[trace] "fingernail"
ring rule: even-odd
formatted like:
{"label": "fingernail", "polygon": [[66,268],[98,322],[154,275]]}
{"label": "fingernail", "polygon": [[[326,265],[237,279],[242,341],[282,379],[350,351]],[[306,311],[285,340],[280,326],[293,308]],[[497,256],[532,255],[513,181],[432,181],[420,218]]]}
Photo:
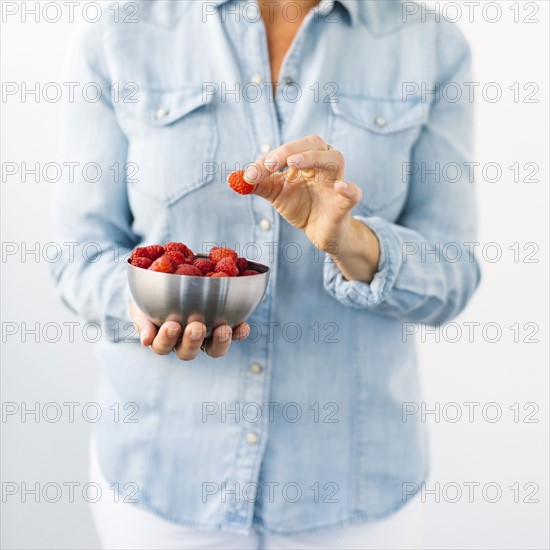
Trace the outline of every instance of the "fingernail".
{"label": "fingernail", "polygon": [[231,335],[231,333],[230,332],[226,332],[224,331],[219,337],[218,339],[220,343],[224,343],[228,341]]}
{"label": "fingernail", "polygon": [[169,328],[167,332],[170,337],[174,337],[179,334],[179,329],[177,328]]}
{"label": "fingernail", "polygon": [[255,183],[256,180],[258,176],[258,170],[254,167],[250,167],[248,168],[247,168],[244,174],[244,178],[247,182],[251,183]]}
{"label": "fingernail", "polygon": [[202,329],[198,328],[192,328],[191,333],[191,340],[196,341],[204,339],[204,333]]}
{"label": "fingernail", "polygon": [[279,164],[278,158],[274,155],[270,155],[264,160],[264,165],[267,169],[271,171],[275,171],[277,168]]}
{"label": "fingernail", "polygon": [[348,189],[349,185],[348,183],[342,180],[337,180],[335,183],[335,187],[340,188],[338,189],[344,190]]}

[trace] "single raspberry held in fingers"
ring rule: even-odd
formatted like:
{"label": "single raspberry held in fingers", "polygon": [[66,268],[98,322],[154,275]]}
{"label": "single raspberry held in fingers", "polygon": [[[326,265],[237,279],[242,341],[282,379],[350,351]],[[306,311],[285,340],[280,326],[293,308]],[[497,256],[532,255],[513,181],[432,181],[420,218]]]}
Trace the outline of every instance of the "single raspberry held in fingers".
{"label": "single raspberry held in fingers", "polygon": [[165,256],[161,256],[161,257],[155,260],[150,267],[149,270],[166,273],[174,273],[174,268],[173,264],[171,260]]}
{"label": "single raspberry held in fingers", "polygon": [[221,259],[228,257],[232,259],[236,263],[238,259],[238,256],[236,252],[230,248],[214,247],[210,250],[209,257],[210,260],[217,264]]}
{"label": "single raspberry held in fingers", "polygon": [[148,258],[152,261],[154,261],[159,258],[164,254],[164,250],[163,246],[159,245],[151,245],[144,247],[137,247],[132,253],[130,258],[133,260],[133,258],[141,257]]}
{"label": "single raspberry held in fingers", "polygon": [[174,265],[175,268],[181,264],[183,264],[187,263],[186,258],[184,254],[176,250],[170,250],[165,252],[164,256],[170,259]]}
{"label": "single raspberry held in fingers", "polygon": [[242,195],[246,195],[251,194],[254,190],[254,186],[250,184],[244,180],[244,170],[238,170],[229,175],[228,180],[229,186],[236,192]]}
{"label": "single raspberry held in fingers", "polygon": [[210,278],[218,278],[229,277],[229,275],[227,273],[223,272],[218,272],[211,274]]}
{"label": "single raspberry held in fingers", "polygon": [[225,273],[231,277],[237,276],[239,272],[237,267],[233,259],[229,257],[222,258],[216,265],[215,270],[216,274],[221,272]]}
{"label": "single raspberry held in fingers", "polygon": [[193,265],[197,267],[202,273],[206,274],[209,272],[213,272],[215,269],[216,264],[212,261],[208,259],[204,258],[197,258],[196,260],[195,258]]}
{"label": "single raspberry held in fingers", "polygon": [[164,245],[165,252],[174,251],[180,252],[182,254],[186,257],[194,257],[193,253],[189,247],[183,243],[179,242],[169,242]]}
{"label": "single raspberry held in fingers", "polygon": [[153,263],[151,259],[146,257],[136,257],[132,259],[130,263],[134,266],[145,269],[148,269],[152,264]]}
{"label": "single raspberry held in fingers", "polygon": [[239,257],[236,262],[237,267],[239,271],[239,273],[241,273],[247,269],[248,265],[248,261],[243,257]]}
{"label": "single raspberry held in fingers", "polygon": [[203,274],[198,268],[193,265],[183,264],[178,266],[175,272],[176,275],[200,276],[204,275]]}
{"label": "single raspberry held in fingers", "polygon": [[248,276],[259,275],[260,273],[254,270],[245,270],[240,274],[241,278],[243,276]]}

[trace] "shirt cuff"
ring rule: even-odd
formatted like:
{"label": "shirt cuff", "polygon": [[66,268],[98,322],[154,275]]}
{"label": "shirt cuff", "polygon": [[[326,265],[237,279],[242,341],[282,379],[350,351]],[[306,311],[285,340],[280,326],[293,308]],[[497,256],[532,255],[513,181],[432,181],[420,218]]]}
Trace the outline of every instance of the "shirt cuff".
{"label": "shirt cuff", "polygon": [[333,258],[327,255],[324,264],[324,286],[327,292],[345,306],[356,308],[375,308],[385,302],[394,286],[401,266],[401,242],[388,221],[378,217],[367,217],[355,216],[355,218],[365,224],[374,232],[380,243],[380,256],[378,270],[370,283],[359,281],[349,281],[344,278]]}

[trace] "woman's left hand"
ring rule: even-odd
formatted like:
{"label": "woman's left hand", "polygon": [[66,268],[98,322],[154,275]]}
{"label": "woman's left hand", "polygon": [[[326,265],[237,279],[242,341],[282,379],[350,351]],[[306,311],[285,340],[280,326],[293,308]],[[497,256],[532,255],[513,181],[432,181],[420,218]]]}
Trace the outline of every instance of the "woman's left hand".
{"label": "woman's left hand", "polygon": [[329,147],[323,139],[317,136],[309,136],[283,145],[258,160],[248,168],[245,174],[245,180],[256,186],[254,193],[268,200],[290,224],[304,231],[311,242],[321,250],[328,253],[336,260],[341,271],[349,279],[371,281],[377,269],[380,252],[377,238],[368,227],[351,216],[351,211],[362,198],[362,191],[358,186],[344,180],[345,161],[342,153]]}

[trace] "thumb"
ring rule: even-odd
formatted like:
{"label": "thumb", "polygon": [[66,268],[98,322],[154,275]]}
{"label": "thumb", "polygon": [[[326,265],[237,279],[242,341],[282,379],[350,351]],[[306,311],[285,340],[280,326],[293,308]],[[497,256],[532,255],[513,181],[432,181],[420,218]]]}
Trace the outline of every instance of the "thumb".
{"label": "thumb", "polygon": [[254,185],[253,193],[271,203],[275,201],[283,189],[285,182],[285,172],[279,172],[271,173],[267,172],[249,180],[247,180],[247,176],[245,176],[245,180]]}
{"label": "thumb", "polygon": [[362,190],[355,184],[341,180],[337,180],[334,184],[334,190],[337,194],[336,206],[343,212],[348,212],[357,204],[362,200]]}
{"label": "thumb", "polygon": [[130,305],[130,314],[134,325],[143,346],[147,346],[151,345],[158,331],[158,329],[138,307],[133,300]]}

